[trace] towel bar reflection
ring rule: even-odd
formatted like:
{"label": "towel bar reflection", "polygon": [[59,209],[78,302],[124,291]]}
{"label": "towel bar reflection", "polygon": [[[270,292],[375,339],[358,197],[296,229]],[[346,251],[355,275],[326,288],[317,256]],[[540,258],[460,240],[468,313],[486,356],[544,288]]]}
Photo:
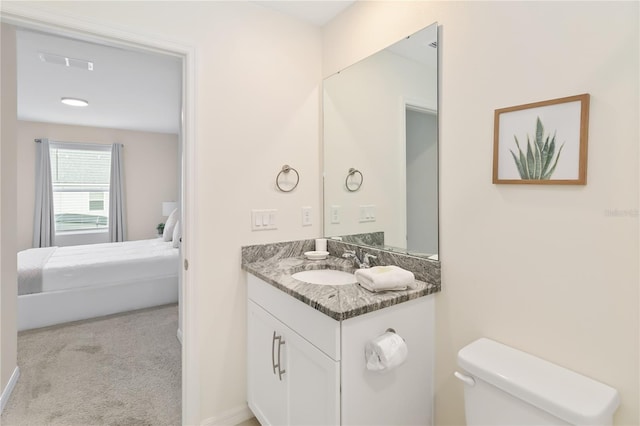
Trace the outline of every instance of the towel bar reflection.
{"label": "towel bar reflection", "polygon": [[[298,171],[296,169],[285,164],[286,165],[283,165],[281,170],[276,177],[276,178],[275,182],[278,189],[283,192],[290,192],[294,190],[298,185],[300,178]],[[296,174],[296,179],[295,183],[291,188],[287,189],[282,188],[279,181],[280,178],[283,173],[286,175],[292,171]]]}
{"label": "towel bar reflection", "polygon": [[[345,182],[346,189],[350,192],[355,192],[359,190],[362,185],[363,181],[363,174],[358,170],[354,168],[349,168],[349,169]],[[355,174],[359,174],[360,177],[359,182],[357,181],[351,185],[349,181]]]}

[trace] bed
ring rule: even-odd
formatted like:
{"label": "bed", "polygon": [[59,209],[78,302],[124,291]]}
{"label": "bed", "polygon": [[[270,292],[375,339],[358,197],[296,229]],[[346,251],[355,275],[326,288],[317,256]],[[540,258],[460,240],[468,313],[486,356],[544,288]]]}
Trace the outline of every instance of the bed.
{"label": "bed", "polygon": [[63,247],[27,249],[18,253],[18,331],[33,329],[62,323],[177,302],[178,294],[179,252],[172,243],[157,239]]}

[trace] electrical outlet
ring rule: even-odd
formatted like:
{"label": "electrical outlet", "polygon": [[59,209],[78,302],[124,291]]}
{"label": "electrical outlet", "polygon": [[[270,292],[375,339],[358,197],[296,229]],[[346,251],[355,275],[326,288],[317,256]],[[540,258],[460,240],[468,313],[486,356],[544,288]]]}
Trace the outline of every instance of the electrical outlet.
{"label": "electrical outlet", "polygon": [[332,205],[330,209],[330,220],[331,224],[339,224],[340,222],[340,211],[341,207],[338,205]]}
{"label": "electrical outlet", "polygon": [[312,211],[311,207],[302,207],[302,226],[308,226],[312,225]]}

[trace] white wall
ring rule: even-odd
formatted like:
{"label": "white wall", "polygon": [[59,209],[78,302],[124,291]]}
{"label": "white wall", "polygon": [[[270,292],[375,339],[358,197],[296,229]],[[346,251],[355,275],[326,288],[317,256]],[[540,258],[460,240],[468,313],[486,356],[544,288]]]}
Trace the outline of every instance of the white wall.
{"label": "white wall", "polygon": [[[325,216],[329,219],[331,205],[341,206],[340,224],[332,224],[330,220],[325,221],[326,235],[332,236],[384,231],[386,245],[406,248],[406,206],[405,195],[406,169],[397,165],[406,163],[404,131],[405,117],[405,101],[419,101],[425,106],[435,108],[437,101],[435,70],[431,67],[388,51],[383,51],[329,78],[323,86],[325,196]],[[348,170],[353,167],[363,173],[363,185],[357,192],[348,192],[345,182]],[[360,222],[360,205],[376,205],[376,220],[372,222]]]}
{"label": "white wall", "polygon": [[[16,147],[15,143],[16,133],[15,121],[17,112],[16,105],[17,96],[15,81],[16,72],[15,29],[9,25],[1,24],[1,35],[0,62],[1,66],[0,105],[1,118],[0,149],[0,313],[1,317],[0,326],[0,394],[7,390],[7,385],[17,365],[17,342],[16,319],[17,282],[16,267],[16,231],[15,224],[17,219],[16,198]],[[7,392],[3,397],[9,397]]]}
{"label": "white wall", "polygon": [[[623,401],[614,419],[617,425],[639,425],[639,303],[638,192],[639,41],[638,2],[393,2],[358,2],[324,29],[324,76],[329,74],[437,20],[441,26],[440,193],[440,250],[442,262],[442,292],[436,296],[436,425],[459,425],[464,423],[462,384],[453,377],[458,349],[484,335],[567,367],[618,388]],[[588,178],[586,187],[495,185],[491,183],[492,164],[493,112],[499,108],[583,93],[591,93]],[[614,217],[608,212],[617,209],[625,213]]]}
{"label": "white wall", "polygon": [[[201,392],[201,420],[209,422],[246,408],[245,340],[246,336],[246,278],[240,267],[240,245],[320,236],[319,105],[319,86],[321,79],[321,38],[319,29],[253,3],[244,2],[44,2],[27,5],[103,25],[111,24],[119,30],[193,46],[196,57],[195,83],[196,181],[194,192],[198,207],[193,232],[195,252],[190,260],[190,271],[199,303],[193,309],[197,316],[199,335],[192,337],[199,345]],[[250,232],[251,208],[273,208],[278,210],[278,229],[274,231]],[[300,184],[292,193],[280,193],[275,188],[274,180],[283,164],[289,164],[300,172]],[[311,206],[313,210],[313,226],[301,227],[301,206]],[[3,7],[11,7],[10,2],[3,2]]]}
{"label": "white wall", "polygon": [[[162,215],[161,205],[163,201],[177,201],[179,181],[178,160],[179,156],[178,135],[170,134],[81,126],[66,125],[28,121],[18,121],[17,134],[18,158],[18,210],[23,213],[18,218],[18,250],[32,247],[35,176],[35,145],[34,140],[45,137],[55,141],[105,144],[120,143],[124,144],[123,154],[126,202],[127,232],[129,240],[147,239],[156,237],[156,225],[167,220]],[[57,238],[56,245],[63,245],[63,238]]]}

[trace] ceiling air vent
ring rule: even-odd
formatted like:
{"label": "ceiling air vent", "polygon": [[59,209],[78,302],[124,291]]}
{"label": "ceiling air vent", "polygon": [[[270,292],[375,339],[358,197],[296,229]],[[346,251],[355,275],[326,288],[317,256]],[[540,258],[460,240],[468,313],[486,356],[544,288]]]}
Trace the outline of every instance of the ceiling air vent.
{"label": "ceiling air vent", "polygon": [[58,55],[47,53],[39,53],[38,56],[43,62],[48,63],[60,65],[92,71],[94,66],[93,62],[85,60],[80,59],[76,59]]}

